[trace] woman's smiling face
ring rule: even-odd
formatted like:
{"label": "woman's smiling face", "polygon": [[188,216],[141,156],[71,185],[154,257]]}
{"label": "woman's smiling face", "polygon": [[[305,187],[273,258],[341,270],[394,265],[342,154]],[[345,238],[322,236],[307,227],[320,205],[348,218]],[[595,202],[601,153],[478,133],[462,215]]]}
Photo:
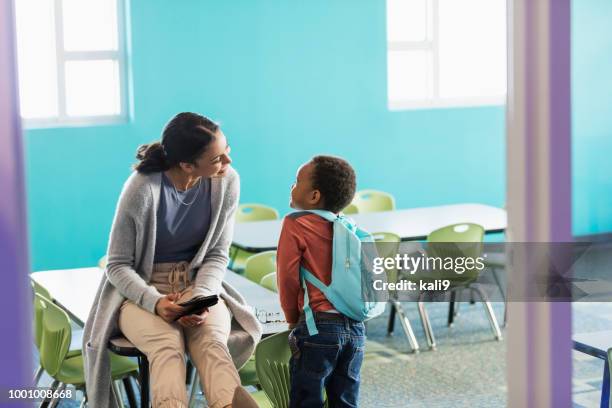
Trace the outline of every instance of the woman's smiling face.
{"label": "woman's smiling face", "polygon": [[231,149],[223,132],[219,129],[215,134],[215,137],[208,145],[205,152],[196,160],[196,165],[181,163],[181,167],[193,177],[201,177],[205,178],[214,177],[223,177],[232,161],[229,155]]}

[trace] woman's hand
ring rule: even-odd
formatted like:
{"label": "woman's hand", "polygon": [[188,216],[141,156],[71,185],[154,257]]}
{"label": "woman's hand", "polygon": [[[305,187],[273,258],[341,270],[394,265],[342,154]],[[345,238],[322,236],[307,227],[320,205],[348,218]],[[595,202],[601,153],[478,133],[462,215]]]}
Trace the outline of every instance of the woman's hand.
{"label": "woman's hand", "polygon": [[174,302],[179,299],[179,294],[175,293],[171,293],[166,295],[159,300],[156,305],[155,310],[158,316],[159,316],[164,320],[169,323],[171,323],[179,316],[183,309],[183,307],[176,304]]}
{"label": "woman's hand", "polygon": [[195,314],[184,316],[178,319],[179,324],[184,327],[187,328],[194,327],[199,325],[203,323],[205,319],[208,314],[208,309],[207,307],[202,314],[198,315]]}

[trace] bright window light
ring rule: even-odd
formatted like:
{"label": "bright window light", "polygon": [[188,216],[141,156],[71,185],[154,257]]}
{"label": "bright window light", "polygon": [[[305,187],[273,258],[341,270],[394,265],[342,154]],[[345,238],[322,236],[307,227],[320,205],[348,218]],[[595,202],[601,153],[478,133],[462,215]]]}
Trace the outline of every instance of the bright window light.
{"label": "bright window light", "polygon": [[[69,116],[87,116],[116,115],[120,114],[120,99],[117,86],[119,82],[119,69],[117,61],[111,60],[66,61],[66,88],[67,112]],[[93,99],[91,95],[97,96]]]}
{"label": "bright window light", "polygon": [[389,84],[394,84],[388,88],[389,98],[395,100],[399,100],[409,93],[414,99],[429,99],[433,97],[432,57],[431,53],[421,50],[412,50],[410,51],[400,51],[388,52],[389,68],[388,72],[389,78]]}
{"label": "bright window light", "polygon": [[506,83],[506,0],[387,0],[388,80],[388,102],[390,110],[501,104],[505,103]]}
{"label": "bright window light", "polygon": [[[18,45],[21,108],[22,115],[26,118],[48,118],[57,117],[58,111],[57,65],[55,35],[51,34],[55,32],[54,5],[54,0],[18,0],[16,4],[16,25],[20,34]],[[36,13],[26,13],[25,10],[36,10]]]}
{"label": "bright window light", "polygon": [[123,0],[16,0],[17,46],[21,110],[26,126],[31,127],[41,126],[90,125],[123,121],[126,117],[125,51],[122,17]]}
{"label": "bright window light", "polygon": [[66,51],[114,50],[118,49],[117,4],[114,0],[62,0],[63,4],[63,10],[64,46]]}

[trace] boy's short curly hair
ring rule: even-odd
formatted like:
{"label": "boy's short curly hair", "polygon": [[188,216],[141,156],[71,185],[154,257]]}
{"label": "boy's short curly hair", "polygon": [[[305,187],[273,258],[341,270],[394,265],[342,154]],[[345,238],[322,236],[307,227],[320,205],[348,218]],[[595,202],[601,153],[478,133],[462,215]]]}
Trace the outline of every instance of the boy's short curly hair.
{"label": "boy's short curly hair", "polygon": [[355,194],[356,186],[356,177],[355,172],[351,165],[345,160],[338,157],[323,155],[319,155],[312,158],[311,162],[314,164],[312,175],[312,182],[313,188],[319,190],[321,194],[324,209],[335,213],[339,212],[347,206],[352,200]]}

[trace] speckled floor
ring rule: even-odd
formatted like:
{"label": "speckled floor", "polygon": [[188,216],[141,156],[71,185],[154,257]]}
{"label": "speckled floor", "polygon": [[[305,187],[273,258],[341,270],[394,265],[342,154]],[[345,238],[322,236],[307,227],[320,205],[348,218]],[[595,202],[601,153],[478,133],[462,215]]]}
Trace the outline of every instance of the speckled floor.
{"label": "speckled floor", "polygon": [[[405,307],[422,350],[419,354],[411,354],[409,345],[398,322],[393,336],[389,337],[386,333],[387,318],[380,318],[368,323],[368,345],[362,373],[363,382],[361,394],[361,406],[369,407],[482,407],[505,406],[505,353],[504,342],[495,341],[482,305],[463,304],[452,328],[446,326],[448,307],[447,303],[432,303],[427,306],[437,343],[437,351],[429,351],[417,312],[416,304],[406,302]],[[500,320],[503,315],[503,305],[495,305],[496,314]]]}
{"label": "speckled floor", "polygon": [[[506,405],[505,341],[494,341],[486,315],[479,304],[471,305],[463,303],[453,328],[447,328],[446,321],[448,306],[445,302],[427,305],[438,346],[437,351],[428,351],[415,304],[406,303],[405,307],[423,352],[412,354],[398,322],[394,336],[386,336],[387,314],[368,323],[368,341],[365,360],[362,370],[362,384],[360,402],[361,407],[390,408],[413,408],[502,407]],[[599,403],[603,365],[602,361],[573,351],[573,388],[575,408],[598,407]],[[574,305],[574,332],[579,333],[612,328],[612,304],[598,303],[580,303]],[[494,308],[500,322],[503,315],[503,305],[495,303]],[[78,406],[78,401],[61,401],[61,408]],[[41,382],[41,386],[51,381],[46,377]]]}

